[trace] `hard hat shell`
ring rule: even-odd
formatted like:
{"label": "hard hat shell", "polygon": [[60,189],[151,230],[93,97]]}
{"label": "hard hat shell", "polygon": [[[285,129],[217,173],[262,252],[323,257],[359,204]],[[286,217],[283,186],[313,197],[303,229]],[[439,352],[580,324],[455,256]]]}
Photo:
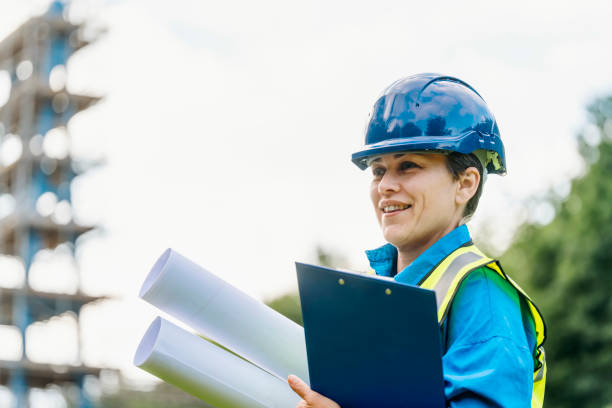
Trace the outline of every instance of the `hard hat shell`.
{"label": "hard hat shell", "polygon": [[410,151],[452,151],[466,154],[475,153],[483,163],[483,167],[490,173],[505,174],[506,170],[504,147],[499,132],[496,120],[483,99],[473,87],[458,78],[430,73],[424,73],[398,80],[386,88],[374,105],[366,130],[364,148],[352,155],[352,161],[362,169],[368,168],[368,160],[374,156],[395,152]]}

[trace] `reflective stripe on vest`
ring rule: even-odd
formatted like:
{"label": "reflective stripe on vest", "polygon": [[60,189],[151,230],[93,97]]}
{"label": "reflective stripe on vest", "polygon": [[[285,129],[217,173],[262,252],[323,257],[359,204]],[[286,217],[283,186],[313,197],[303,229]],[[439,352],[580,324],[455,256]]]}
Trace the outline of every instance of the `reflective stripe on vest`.
{"label": "reflective stripe on vest", "polygon": [[543,404],[546,375],[546,366],[544,350],[542,346],[546,337],[546,328],[542,316],[535,305],[522,289],[510,278],[503,271],[499,262],[485,256],[480,250],[470,243],[457,249],[449,255],[423,279],[419,285],[424,288],[434,290],[438,308],[438,319],[440,326],[445,321],[453,299],[462,281],[473,271],[481,267],[485,266],[496,272],[516,289],[519,295],[525,300],[535,324],[536,336],[536,350],[534,350],[534,367],[533,388],[531,408],[541,408]]}

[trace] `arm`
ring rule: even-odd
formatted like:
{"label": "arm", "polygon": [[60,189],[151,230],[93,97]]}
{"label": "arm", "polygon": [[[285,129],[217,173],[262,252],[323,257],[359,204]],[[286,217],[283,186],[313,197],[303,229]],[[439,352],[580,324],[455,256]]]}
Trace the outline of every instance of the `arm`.
{"label": "arm", "polygon": [[533,360],[529,329],[521,312],[520,301],[514,289],[502,278],[493,271],[483,268],[472,273],[461,285],[452,305],[448,320],[446,350],[443,357],[443,367],[447,405],[452,408],[509,407],[529,407],[531,403],[533,372]]}

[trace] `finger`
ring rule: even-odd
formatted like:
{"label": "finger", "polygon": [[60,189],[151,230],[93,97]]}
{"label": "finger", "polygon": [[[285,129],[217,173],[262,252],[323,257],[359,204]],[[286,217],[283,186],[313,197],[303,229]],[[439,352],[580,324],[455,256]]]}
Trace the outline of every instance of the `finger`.
{"label": "finger", "polygon": [[298,377],[294,375],[290,375],[288,378],[288,382],[293,391],[297,393],[302,399],[306,400],[307,395],[311,392],[310,387],[303,381]]}

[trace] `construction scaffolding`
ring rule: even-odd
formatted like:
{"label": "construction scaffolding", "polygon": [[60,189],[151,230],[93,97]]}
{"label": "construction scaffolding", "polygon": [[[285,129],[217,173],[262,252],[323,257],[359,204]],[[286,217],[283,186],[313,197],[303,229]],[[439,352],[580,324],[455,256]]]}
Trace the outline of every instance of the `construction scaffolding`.
{"label": "construction scaffolding", "polygon": [[[73,315],[78,325],[82,307],[104,298],[84,294],[80,287],[73,293],[57,293],[32,289],[28,277],[36,254],[43,250],[51,250],[61,245],[70,248],[70,255],[74,258],[77,238],[96,226],[76,223],[72,216],[71,181],[93,164],[75,160],[68,151],[50,154],[44,148],[48,138],[69,138],[66,126],[72,116],[96,103],[101,98],[67,92],[65,81],[67,60],[75,52],[88,44],[96,38],[84,38],[82,24],[74,24],[65,19],[66,4],[61,1],[54,1],[45,14],[30,19],[0,42],[0,71],[4,70],[10,74],[10,97],[0,109],[0,149],[13,149],[13,156],[0,154],[0,197],[15,203],[12,209],[0,219],[0,251],[6,256],[15,257],[23,263],[25,274],[24,284],[16,288],[0,288],[0,325],[14,326],[20,331],[22,347],[21,358],[15,361],[0,361],[0,384],[8,387],[14,396],[17,408],[29,407],[29,390],[54,384],[64,388],[69,386],[78,390],[75,403],[77,407],[93,407],[93,402],[84,388],[87,376],[98,376],[101,368],[85,366],[78,349],[78,363],[48,364],[30,361],[26,344],[26,330],[30,325],[67,313]],[[80,329],[77,341],[80,349]]]}

